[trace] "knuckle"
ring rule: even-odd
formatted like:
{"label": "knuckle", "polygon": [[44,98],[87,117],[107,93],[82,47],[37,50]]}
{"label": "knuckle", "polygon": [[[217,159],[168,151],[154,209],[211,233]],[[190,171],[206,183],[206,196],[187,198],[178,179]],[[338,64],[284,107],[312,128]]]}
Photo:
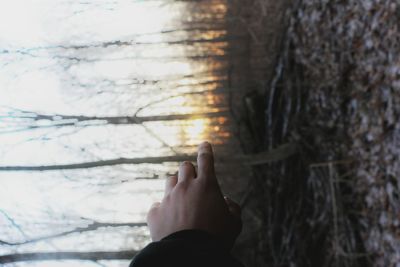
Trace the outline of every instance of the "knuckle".
{"label": "knuckle", "polygon": [[207,154],[200,154],[198,157],[199,164],[203,165],[202,166],[202,168],[206,168],[209,169],[213,168],[213,157],[211,155]]}
{"label": "knuckle", "polygon": [[170,202],[171,200],[171,193],[169,193],[166,195],[165,196],[163,199],[163,203],[165,204]]}
{"label": "knuckle", "polygon": [[172,187],[176,184],[177,178],[175,177],[171,177],[167,178],[165,182],[165,187],[166,185],[167,189]]}
{"label": "knuckle", "polygon": [[176,178],[177,180],[177,176],[175,175],[171,175],[166,177],[166,181],[170,182],[175,180]]}
{"label": "knuckle", "polygon": [[148,223],[151,222],[156,215],[156,210],[155,208],[151,208],[148,212],[146,218],[146,220]]}
{"label": "knuckle", "polygon": [[175,187],[174,190],[174,194],[184,194],[186,192],[189,185],[187,181],[181,181],[183,182],[179,182]]}
{"label": "knuckle", "polygon": [[202,152],[198,154],[198,158],[204,160],[208,160],[212,159],[212,155],[210,153]]}
{"label": "knuckle", "polygon": [[187,186],[187,182],[186,181],[182,181],[180,182],[176,185],[174,192],[175,191],[179,191],[186,190]]}
{"label": "knuckle", "polygon": [[180,167],[186,167],[190,166],[191,168],[192,164],[192,163],[188,161],[184,161],[180,163]]}

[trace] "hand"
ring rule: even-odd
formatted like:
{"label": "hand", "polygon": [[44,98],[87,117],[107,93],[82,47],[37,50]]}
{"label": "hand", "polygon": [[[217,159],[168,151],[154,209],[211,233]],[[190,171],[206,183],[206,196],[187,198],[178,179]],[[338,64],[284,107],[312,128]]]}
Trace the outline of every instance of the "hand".
{"label": "hand", "polygon": [[240,206],[228,198],[223,197],[215,175],[213,155],[212,147],[209,143],[205,142],[198,147],[198,156],[197,161],[198,169],[197,176],[194,165],[189,162],[184,162],[180,165],[178,175],[168,178],[166,182],[164,198],[161,202],[154,203],[148,213],[147,220],[152,240],[157,241],[177,231],[195,229],[205,231],[219,238],[230,248],[239,234],[242,226],[240,215]]}

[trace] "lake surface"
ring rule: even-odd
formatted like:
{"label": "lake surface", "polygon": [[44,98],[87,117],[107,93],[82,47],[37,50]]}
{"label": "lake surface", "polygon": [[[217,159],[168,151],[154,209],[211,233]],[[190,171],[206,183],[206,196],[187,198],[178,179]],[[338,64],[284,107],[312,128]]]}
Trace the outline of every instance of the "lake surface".
{"label": "lake surface", "polygon": [[[194,2],[186,1],[92,1],[45,0],[37,1],[8,0],[0,2],[0,166],[53,166],[127,158],[145,158],[194,154],[200,141],[209,140],[213,142],[216,151],[228,151],[232,141],[232,120],[229,115],[227,56],[228,42],[226,26],[226,4],[224,0]],[[165,176],[176,173],[178,162],[160,163],[155,164],[117,165],[92,168],[37,171],[0,171],[0,255],[33,252],[65,252],[122,251],[142,248],[149,240],[149,233],[144,225],[146,212],[150,205],[162,197]],[[127,261],[71,261],[22,262],[5,266],[127,266]]]}

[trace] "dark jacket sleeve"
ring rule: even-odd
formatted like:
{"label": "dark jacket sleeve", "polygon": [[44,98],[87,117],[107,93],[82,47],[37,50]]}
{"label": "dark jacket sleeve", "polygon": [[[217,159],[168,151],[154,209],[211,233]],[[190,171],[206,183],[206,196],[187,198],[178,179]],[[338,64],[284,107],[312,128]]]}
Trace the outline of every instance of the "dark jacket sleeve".
{"label": "dark jacket sleeve", "polygon": [[135,256],[130,265],[130,267],[183,267],[243,267],[243,265],[233,258],[227,248],[218,240],[211,235],[205,232],[197,230],[185,230],[171,234],[160,241],[151,243],[142,250],[139,254]]}

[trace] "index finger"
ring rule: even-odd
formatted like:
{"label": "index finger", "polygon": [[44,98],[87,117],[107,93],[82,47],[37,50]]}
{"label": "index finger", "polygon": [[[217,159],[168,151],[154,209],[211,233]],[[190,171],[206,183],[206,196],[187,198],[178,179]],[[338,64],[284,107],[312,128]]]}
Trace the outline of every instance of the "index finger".
{"label": "index finger", "polygon": [[214,163],[214,159],[213,152],[211,144],[207,142],[203,142],[203,143],[199,145],[198,150],[197,162],[198,168],[198,177],[205,178],[214,178],[215,176]]}

